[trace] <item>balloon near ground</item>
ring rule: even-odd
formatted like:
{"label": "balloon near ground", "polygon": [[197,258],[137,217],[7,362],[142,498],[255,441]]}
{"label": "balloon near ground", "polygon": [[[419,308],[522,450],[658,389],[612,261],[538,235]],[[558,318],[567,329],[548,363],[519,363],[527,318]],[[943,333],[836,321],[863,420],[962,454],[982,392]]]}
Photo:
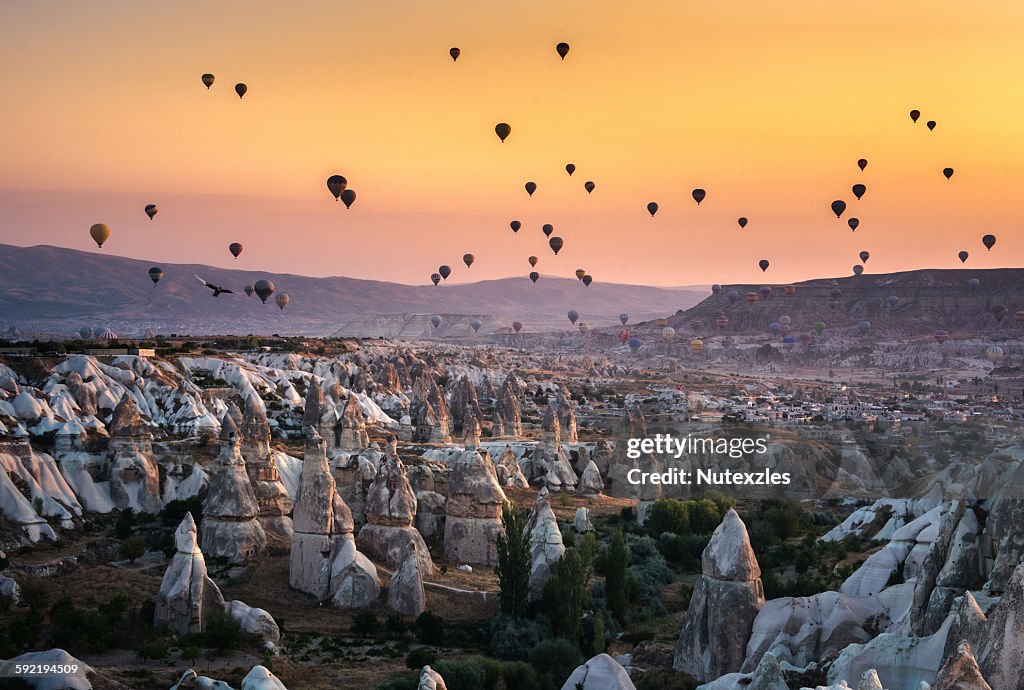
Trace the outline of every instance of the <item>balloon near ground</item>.
{"label": "balloon near ground", "polygon": [[283,311],[290,301],[290,299],[287,293],[280,293],[275,296],[275,304]]}
{"label": "balloon near ground", "polygon": [[162,279],[164,275],[164,271],[159,267],[151,267],[148,271],[148,275],[155,286]]}
{"label": "balloon near ground", "polygon": [[90,235],[93,240],[97,244],[98,248],[102,248],[103,244],[108,240],[111,234],[110,228],[106,224],[98,223],[91,226],[90,231]]}
{"label": "balloon near ground", "polygon": [[261,302],[265,304],[267,300],[275,291],[275,286],[273,282],[266,279],[260,279],[254,285],[254,291],[261,301]]}

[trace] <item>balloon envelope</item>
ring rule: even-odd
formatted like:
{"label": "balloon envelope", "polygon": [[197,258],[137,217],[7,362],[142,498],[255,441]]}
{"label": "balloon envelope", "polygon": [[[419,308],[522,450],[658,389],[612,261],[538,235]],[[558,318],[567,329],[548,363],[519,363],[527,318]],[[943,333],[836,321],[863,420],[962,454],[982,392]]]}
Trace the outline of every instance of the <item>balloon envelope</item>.
{"label": "balloon envelope", "polygon": [[864,270],[863,266],[859,264],[853,266],[853,273],[858,276],[862,274]]}
{"label": "balloon envelope", "polygon": [[510,224],[510,227],[514,233],[516,233],[520,230],[521,226],[521,222],[517,220],[513,220]]}
{"label": "balloon envelope", "polygon": [[474,254],[468,253],[463,256],[463,260],[467,267],[471,267],[475,260]]}
{"label": "balloon envelope", "polygon": [[283,311],[283,310],[290,300],[288,295],[285,293],[280,293],[275,296],[275,302],[279,309]]}
{"label": "balloon envelope", "polygon": [[852,191],[855,197],[859,200],[862,198],[866,191],[866,185],[859,183],[852,186]]}
{"label": "balloon envelope", "polygon": [[913,122],[917,122],[920,116],[920,111],[916,109],[910,111],[909,115]]}
{"label": "balloon envelope", "polygon": [[575,324],[579,316],[578,312],[575,310],[570,310],[566,313],[568,318],[572,324]]}
{"label": "balloon envelope", "polygon": [[556,51],[563,61],[568,53],[570,49],[569,44],[565,42],[561,42],[556,45]]}
{"label": "balloon envelope", "polygon": [[451,273],[452,269],[447,265],[441,265],[438,270],[438,272],[442,277],[445,281]]}
{"label": "balloon envelope", "polygon": [[554,229],[552,224],[545,224],[542,226],[542,230],[545,236],[550,237],[552,234]]}
{"label": "balloon envelope", "polygon": [[848,224],[852,232],[856,230],[860,223],[859,218],[852,217],[848,219]]}
{"label": "balloon envelope", "polygon": [[471,319],[469,326],[473,329],[474,333],[478,332],[482,324],[481,320],[477,319]]}
{"label": "balloon envelope", "polygon": [[588,287],[590,286],[593,280],[592,276],[588,274],[583,276],[582,281],[585,286]]}
{"label": "balloon envelope", "polygon": [[649,213],[653,218],[657,212],[659,207],[656,202],[649,202],[647,205],[647,209]]}
{"label": "balloon envelope", "polygon": [[555,236],[549,239],[549,246],[553,251],[556,256],[563,247],[564,243],[561,237]]}
{"label": "balloon envelope", "polygon": [[264,304],[266,301],[275,290],[275,286],[273,282],[265,279],[260,279],[254,285],[254,291]]}
{"label": "balloon envelope", "polygon": [[341,193],[347,188],[347,179],[341,175],[336,174],[330,176],[327,180],[327,187],[336,200],[340,197]]}
{"label": "balloon envelope", "polygon": [[592,181],[587,181],[584,186],[588,194],[592,193],[596,186],[594,182]]}
{"label": "balloon envelope", "polygon": [[526,191],[531,197],[536,190],[537,186],[535,182],[529,181],[524,186]]}
{"label": "balloon envelope", "polygon": [[229,252],[236,258],[242,253],[243,249],[243,245],[239,243],[235,242],[229,245]]}
{"label": "balloon envelope", "polygon": [[448,51],[451,57],[455,62],[457,60],[461,53],[460,49],[457,47],[453,47]]}
{"label": "balloon envelope", "polygon": [[148,271],[149,277],[154,284],[155,285],[161,280],[164,275],[164,271],[158,267],[151,267]]}
{"label": "balloon envelope", "polygon": [[867,251],[860,251],[859,256],[860,260],[865,263],[867,262],[871,254]]}
{"label": "balloon envelope", "polygon": [[247,297],[251,297],[254,292],[254,287],[252,284],[248,284],[244,286],[243,290]]}
{"label": "balloon envelope", "polygon": [[625,325],[628,321],[630,316],[626,313],[621,313],[619,316],[620,324]]}
{"label": "balloon envelope", "polygon": [[440,274],[435,272],[431,274],[431,279],[432,283],[436,286],[437,285],[441,282],[442,278]]}
{"label": "balloon envelope", "polygon": [[540,276],[541,275],[537,272],[531,272],[529,275],[530,280],[535,284],[538,280]]}
{"label": "balloon envelope", "polygon": [[737,222],[738,222],[739,227],[742,229],[746,227],[748,223],[748,219],[745,217],[740,217]]}
{"label": "balloon envelope", "polygon": [[350,208],[356,199],[356,192],[350,188],[346,188],[340,195],[340,199],[347,209]]}
{"label": "balloon envelope", "polygon": [[706,195],[706,191],[700,188],[692,189],[692,196],[698,205],[705,199]]}
{"label": "balloon envelope", "polygon": [[441,317],[435,314],[431,316],[430,321],[432,325],[435,329],[440,325],[441,321]]}
{"label": "balloon envelope", "polygon": [[501,142],[504,142],[506,138],[510,135],[511,129],[510,125],[506,123],[498,123],[495,127],[495,132]]}
{"label": "balloon envelope", "polygon": [[151,221],[158,212],[158,207],[154,204],[149,204],[145,206],[145,212]]}
{"label": "balloon envelope", "polygon": [[862,171],[864,171],[867,166],[868,163],[867,159],[862,158],[857,161],[858,168]]}
{"label": "balloon envelope", "polygon": [[845,201],[841,200],[836,200],[831,203],[831,208],[833,212],[838,219],[844,213],[846,209],[846,205]]}
{"label": "balloon envelope", "polygon": [[991,234],[987,234],[982,237],[982,242],[988,251],[996,244],[996,236]]}
{"label": "balloon envelope", "polygon": [[961,251],[958,253],[958,257],[961,262],[961,263],[965,263],[969,256],[969,253],[966,251]]}
{"label": "balloon envelope", "polygon": [[529,256],[528,261],[531,266],[535,266],[538,262],[538,258],[535,256]]}
{"label": "balloon envelope", "polygon": [[947,180],[951,178],[952,177],[954,173],[954,169],[950,167],[948,167],[943,169],[943,174],[946,178]]}
{"label": "balloon envelope", "polygon": [[201,79],[203,84],[205,85],[207,89],[210,89],[215,80],[215,75],[208,73],[202,75]]}
{"label": "balloon envelope", "polygon": [[770,266],[770,262],[765,259],[763,259],[758,262],[758,265],[762,271],[763,272],[765,272],[768,268]]}
{"label": "balloon envelope", "polygon": [[514,321],[512,325],[513,330],[517,333],[521,331],[523,325],[522,323],[518,321]]}
{"label": "balloon envelope", "polygon": [[937,123],[933,120],[931,120],[926,123],[926,125],[931,132],[935,129]]}
{"label": "balloon envelope", "polygon": [[244,83],[237,83],[235,86],[235,91],[238,95],[241,100],[247,92],[247,85]]}
{"label": "balloon envelope", "polygon": [[573,176],[572,175],[575,171],[576,167],[574,164],[570,163],[565,166],[565,168],[569,176]]}

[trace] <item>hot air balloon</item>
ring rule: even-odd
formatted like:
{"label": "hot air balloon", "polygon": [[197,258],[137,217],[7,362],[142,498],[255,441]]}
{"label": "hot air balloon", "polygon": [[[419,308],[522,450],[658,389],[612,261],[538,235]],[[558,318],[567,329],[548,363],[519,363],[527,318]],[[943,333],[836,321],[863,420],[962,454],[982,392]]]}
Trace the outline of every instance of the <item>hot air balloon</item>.
{"label": "hot air balloon", "polygon": [[1017,310],[1014,315],[1014,320],[1018,323],[1024,323],[1024,310]]}
{"label": "hot air balloon", "polygon": [[858,322],[856,327],[858,331],[861,335],[865,334],[871,327],[871,323],[866,320],[862,320]]}
{"label": "hot air balloon", "polygon": [[518,321],[514,321],[512,325],[513,330],[517,333],[519,333],[524,325],[522,323]]}
{"label": "hot air balloon", "polygon": [[506,123],[498,123],[495,127],[495,132],[499,139],[503,143],[510,134],[512,128]]}
{"label": "hot air balloon", "polygon": [[631,338],[627,343],[630,349],[634,353],[638,351],[642,344],[640,340],[636,338]]}
{"label": "hot air balloon", "polygon": [[862,198],[866,191],[866,185],[859,183],[852,185],[852,191],[855,197],[859,200]]}
{"label": "hot air balloon", "polygon": [[584,269],[580,268],[575,270],[575,275],[578,280],[582,280],[583,276],[586,275],[586,271]]}
{"label": "hot air balloon", "polygon": [[716,325],[721,329],[725,329],[729,324],[729,320],[727,316],[723,314],[717,316],[715,320]]}
{"label": "hot air balloon", "polygon": [[535,182],[529,181],[524,186],[527,192],[531,197],[536,190],[537,186]]}
{"label": "hot air balloon", "polygon": [[592,181],[588,181],[586,182],[585,182],[584,186],[588,194],[592,193],[594,190],[596,186],[594,182]]}
{"label": "hot air balloon", "polygon": [[704,189],[697,188],[693,189],[691,194],[694,199],[698,205],[705,199],[706,195],[706,191]]}
{"label": "hot air balloon", "polygon": [[589,331],[590,327],[588,322],[584,321],[579,324],[578,328],[581,333],[585,334]]}
{"label": "hot air balloon", "polygon": [[894,308],[899,302],[899,296],[895,295],[889,295],[886,299],[887,304],[890,308]]}
{"label": "hot air balloon", "polygon": [[151,221],[158,212],[158,207],[154,204],[149,204],[145,206],[144,211]]}
{"label": "hot air balloon", "polygon": [[868,163],[867,159],[862,158],[857,161],[858,168],[862,171],[864,171],[868,164]]}
{"label": "hot air balloon", "polygon": [[622,344],[626,344],[630,337],[630,333],[629,329],[622,328],[618,333],[617,337],[621,345]]}
{"label": "hot air balloon", "polygon": [[620,323],[624,326],[627,323],[629,319],[629,315],[626,313],[621,313],[619,316]]}
{"label": "hot air balloon", "polygon": [[161,279],[164,275],[164,271],[160,268],[154,266],[149,269],[148,272],[149,277],[155,286]]}
{"label": "hot air balloon", "polygon": [[556,51],[562,60],[564,60],[568,53],[570,49],[569,43],[561,42],[556,45]]}
{"label": "hot air balloon", "polygon": [[468,253],[463,255],[463,260],[468,269],[475,261],[475,255]]}
{"label": "hot air balloon", "polygon": [[763,273],[770,267],[770,262],[766,259],[761,259],[758,264]]}
{"label": "hot air balloon", "polygon": [[542,231],[546,237],[550,237],[554,229],[552,224],[544,224],[542,227]]}
{"label": "hot air balloon", "polygon": [[856,230],[860,223],[859,218],[852,217],[848,219],[848,224],[852,232]]}
{"label": "hot air balloon", "polygon": [[430,317],[430,321],[432,325],[435,329],[439,326],[442,320],[440,316],[435,314]]}
{"label": "hot air balloon", "polygon": [[958,257],[961,262],[961,263],[965,263],[969,256],[969,252],[963,250],[958,253]]}
{"label": "hot air balloon", "polygon": [[769,286],[762,286],[759,290],[760,295],[766,299],[772,294],[772,288]]}
{"label": "hot air balloon", "polygon": [[98,223],[91,226],[90,231],[90,235],[97,245],[100,249],[105,242],[109,239],[111,232],[108,226],[102,223]]}
{"label": "hot air balloon", "polygon": [[1004,355],[1002,348],[993,345],[987,348],[985,352],[986,357],[991,363],[996,363],[1002,360]]}
{"label": "hot air balloon", "polygon": [[561,237],[556,236],[549,238],[549,245],[556,256],[562,248],[564,243]]}
{"label": "hot air balloon", "polygon": [[449,51],[450,56],[453,60],[453,62],[457,60],[461,53],[460,49],[457,47],[452,47]]}
{"label": "hot air balloon", "polygon": [[215,75],[208,73],[201,75],[202,82],[206,87],[209,90],[215,80]]}
{"label": "hot air balloon", "polygon": [[669,321],[665,318],[659,318],[657,319],[656,319],[655,323],[658,328],[663,328],[667,326]]}
{"label": "hot air balloon", "polygon": [[980,280],[976,278],[972,278],[967,281],[968,286],[973,289],[980,287]]}
{"label": "hot air balloon", "polygon": [[583,276],[582,281],[585,286],[588,287],[590,286],[593,280],[592,276],[588,274]]}
{"label": "hot air balloon", "polygon": [[338,200],[341,194],[347,188],[347,179],[341,175],[336,174],[330,176],[327,180],[327,187],[332,195]]}
{"label": "hot air balloon", "polygon": [[575,324],[579,316],[578,312],[575,310],[570,310],[566,313],[568,318],[572,324]]}
{"label": "hot air balloon", "polygon": [[864,271],[864,267],[862,265],[858,264],[853,266],[853,272],[856,276],[860,276]]}
{"label": "hot air balloon", "polygon": [[689,345],[690,349],[693,354],[699,354],[703,351],[704,347],[704,343],[699,339],[695,339],[690,341]]}
{"label": "hot air balloon", "polygon": [[351,208],[356,199],[356,193],[352,188],[347,188],[340,194],[340,199],[347,209]]}
{"label": "hot air balloon", "polygon": [[447,265],[441,265],[438,270],[438,273],[441,275],[442,279],[447,280],[451,273],[452,269]]}
{"label": "hot air balloon", "polygon": [[865,263],[867,262],[871,254],[867,251],[862,251],[859,253],[859,257],[862,262]]}
{"label": "hot air balloon", "polygon": [[536,266],[538,262],[538,258],[535,256],[530,256],[528,259],[529,264],[533,267],[535,267]]}
{"label": "hot air balloon", "polygon": [[565,166],[565,168],[569,176],[572,176],[575,171],[576,167],[574,164],[570,163]]}
{"label": "hot air balloon", "polygon": [[792,318],[787,315],[783,315],[778,319],[779,325],[792,325]]}
{"label": "hot air balloon", "polygon": [[954,173],[954,169],[950,167],[946,167],[942,171],[947,180],[951,178],[952,177]]}
{"label": "hot air balloon", "polygon": [[796,293],[797,289],[795,285],[787,285],[783,287],[785,295],[793,295]]}
{"label": "hot air balloon", "polygon": [[275,296],[275,302],[279,309],[283,311],[283,310],[290,300],[287,293],[280,293]]}
{"label": "hot air balloon", "polygon": [[244,286],[243,290],[247,297],[251,297],[254,292],[254,287],[252,284],[248,284]]}
{"label": "hot air balloon", "polygon": [[806,347],[810,345],[813,341],[813,337],[806,333],[801,333],[798,338],[798,342],[803,346]]}
{"label": "hot air balloon", "polygon": [[996,236],[991,234],[987,234],[982,237],[982,242],[988,251],[996,244]]}
{"label": "hot air balloon", "polygon": [[915,109],[910,111],[910,117],[915,124],[918,120],[920,116],[920,111]]}
{"label": "hot air balloon", "polygon": [[236,93],[241,100],[247,92],[247,87],[245,83],[237,83],[234,88]]}
{"label": "hot air balloon", "polygon": [[657,212],[659,207],[656,202],[649,202],[647,205],[647,209],[649,213],[653,218]]}
{"label": "hot air balloon", "polygon": [[517,220],[513,220],[510,224],[510,228],[512,229],[513,233],[517,233],[521,227],[521,222]]}
{"label": "hot air balloon", "polygon": [[254,284],[254,291],[265,305],[266,301],[275,290],[275,286],[272,281],[261,279]]}
{"label": "hot air balloon", "polygon": [[748,291],[745,296],[746,301],[750,304],[756,303],[758,299],[758,295],[755,291]]}
{"label": "hot air balloon", "polygon": [[529,275],[530,280],[535,284],[538,280],[540,276],[541,275],[537,272],[531,272]]}
{"label": "hot air balloon", "polygon": [[731,290],[726,293],[727,298],[730,303],[734,303],[738,300],[739,296],[739,292],[735,290]]}
{"label": "hot air balloon", "polygon": [[823,321],[819,321],[814,324],[814,329],[819,336],[826,328],[826,325]]}
{"label": "hot air balloon", "polygon": [[845,201],[841,200],[836,200],[831,203],[831,208],[836,217],[839,219],[846,209],[846,205]]}
{"label": "hot air balloon", "polygon": [[243,245],[237,242],[229,244],[229,251],[236,260],[243,250]]}
{"label": "hot air balloon", "polygon": [[94,332],[92,328],[87,326],[79,328],[79,334],[82,340],[91,340],[94,336]]}
{"label": "hot air balloon", "polygon": [[940,329],[935,332],[933,336],[936,342],[940,344],[944,343],[949,337],[949,332]]}
{"label": "hot air balloon", "polygon": [[748,219],[745,217],[740,217],[737,222],[738,222],[739,227],[742,229],[746,227],[748,223]]}
{"label": "hot air balloon", "polygon": [[662,329],[661,334],[662,339],[667,341],[672,339],[675,335],[675,328],[667,326]]}
{"label": "hot air balloon", "polygon": [[716,295],[720,293],[723,287],[719,284],[712,284],[711,289],[712,293]]}
{"label": "hot air balloon", "polygon": [[839,287],[834,287],[830,292],[831,297],[834,299],[838,299],[842,295],[842,291]]}
{"label": "hot air balloon", "polygon": [[470,321],[469,325],[476,334],[482,325],[482,323],[480,319],[475,318]]}
{"label": "hot air balloon", "polygon": [[436,273],[432,273],[430,278],[433,284],[436,286],[441,282],[442,278],[440,274],[435,272]]}
{"label": "hot air balloon", "polygon": [[937,123],[933,120],[929,120],[926,124],[926,125],[931,132],[935,129]]}

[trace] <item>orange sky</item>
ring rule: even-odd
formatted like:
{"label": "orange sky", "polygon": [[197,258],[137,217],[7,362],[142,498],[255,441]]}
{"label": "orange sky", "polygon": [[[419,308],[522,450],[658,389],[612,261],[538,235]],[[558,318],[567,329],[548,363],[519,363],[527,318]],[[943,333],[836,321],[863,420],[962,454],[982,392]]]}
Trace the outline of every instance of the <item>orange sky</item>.
{"label": "orange sky", "polygon": [[[1016,208],[1024,182],[1024,54],[1019,50],[1024,4],[1017,1],[847,0],[603,2],[588,0],[463,1],[142,3],[126,1],[81,3],[13,1],[0,4],[5,40],[0,43],[0,241],[94,249],[87,232],[93,222],[110,223],[114,234],[102,251],[160,261],[191,261],[263,270],[424,282],[441,262],[456,267],[453,281],[526,274],[528,254],[541,256],[540,272],[568,276],[583,266],[598,280],[668,285],[761,280],[776,282],[849,273],[859,250],[870,250],[869,272],[954,265],[960,248],[972,253],[967,266],[1020,266],[1024,255]],[[333,201],[323,182],[334,172],[344,174],[360,197],[350,211]],[[855,235],[828,208],[840,197],[863,222]],[[549,221],[567,242],[554,258],[539,227]],[[512,124],[512,136],[502,145],[492,131],[499,120]],[[688,194],[697,185],[709,191],[699,209]],[[478,257],[471,271],[457,269],[466,250]],[[991,254],[979,242],[987,231],[1000,238]],[[247,246],[236,262],[225,248],[233,240]],[[553,49],[561,39],[573,46],[563,63]],[[858,203],[848,189],[860,180],[869,188]],[[151,224],[141,209],[152,201],[161,211]],[[207,70],[218,77],[210,92],[199,81]],[[250,86],[241,102],[231,89],[237,80]],[[643,207],[652,199],[662,207],[653,220]],[[773,264],[763,279],[755,264],[761,257]],[[528,179],[540,186],[533,199],[522,188]],[[924,113],[917,126],[906,115],[914,106]],[[517,236],[507,226],[514,217],[525,225]],[[456,64],[447,55],[453,44],[463,52]],[[854,164],[862,156],[871,161],[864,174]],[[948,183],[940,173],[947,165],[957,170]],[[598,185],[589,197],[582,188],[588,178]],[[741,214],[751,220],[745,231],[735,225]]]}

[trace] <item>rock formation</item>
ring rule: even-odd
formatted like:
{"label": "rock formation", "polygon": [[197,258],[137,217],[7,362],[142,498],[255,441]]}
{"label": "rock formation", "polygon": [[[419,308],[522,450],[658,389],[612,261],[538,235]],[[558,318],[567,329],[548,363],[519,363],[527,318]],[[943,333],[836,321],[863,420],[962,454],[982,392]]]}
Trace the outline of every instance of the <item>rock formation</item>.
{"label": "rock formation", "polygon": [[220,437],[221,445],[220,453],[210,479],[207,497],[204,503],[201,542],[206,555],[226,558],[233,563],[240,563],[255,557],[265,548],[267,541],[262,525],[257,519],[258,507],[241,452],[238,430],[232,415],[228,413],[223,417]]}
{"label": "rock formation", "polygon": [[466,435],[470,428],[469,421],[482,419],[483,417],[475,386],[469,376],[463,375],[456,384],[451,394],[449,406],[451,415],[451,427],[450,431],[456,438]]}
{"label": "rock formation", "polygon": [[561,428],[558,414],[555,404],[550,402],[542,421],[542,438],[534,452],[531,462],[530,482],[547,488],[552,491],[571,490],[575,487],[578,479],[572,467],[570,458],[561,441]]}
{"label": "rock formation", "polygon": [[420,676],[416,690],[447,690],[445,682],[442,676],[431,668],[428,664],[422,667]]}
{"label": "rock formation", "polygon": [[396,455],[386,459],[367,491],[365,511],[367,522],[361,529],[358,536],[359,547],[368,554],[392,568],[398,567],[404,558],[409,544],[415,544],[422,574],[429,575],[434,572],[434,566],[422,537],[412,525],[417,511],[416,497],[408,481],[404,464]]}
{"label": "rock formation", "polygon": [[586,507],[581,507],[576,510],[573,524],[575,531],[579,534],[594,531],[594,527],[589,518],[589,511]]}
{"label": "rock formation", "polygon": [[535,601],[541,599],[546,584],[552,573],[553,568],[558,563],[565,551],[563,540],[556,518],[550,505],[549,494],[546,488],[538,493],[535,504],[528,521],[528,526],[530,530],[531,568],[529,586],[529,601]]}
{"label": "rock formation", "polygon": [[292,531],[292,521],[289,515],[293,508],[293,500],[288,494],[277,468],[275,457],[270,447],[271,433],[262,402],[253,394],[246,399],[243,421],[240,431],[241,442],[240,449],[254,494],[258,510],[258,519],[271,543],[290,544]]}
{"label": "rock formation", "polygon": [[585,497],[597,497],[603,494],[604,484],[597,466],[592,459],[590,460],[583,472],[576,488],[577,493]]}
{"label": "rock formation", "polygon": [[562,690],[635,690],[635,686],[623,666],[607,654],[601,653],[585,662],[576,668],[562,686]]}
{"label": "rock formation", "polygon": [[998,603],[988,614],[983,637],[977,648],[977,662],[983,676],[995,690],[1024,690],[1024,563],[1016,567]]}
{"label": "rock formation", "polygon": [[510,446],[506,445],[505,449],[495,466],[496,477],[500,485],[503,487],[524,489],[530,486],[520,467],[517,459]]}
{"label": "rock formation", "polygon": [[711,680],[728,673],[740,671],[754,620],[765,601],[760,576],[760,570],[749,541],[746,527],[734,509],[729,509],[702,554],[702,574],[695,587],[676,649],[674,668],[688,673],[699,680]]}
{"label": "rock formation", "polygon": [[163,508],[160,498],[159,471],[151,448],[152,435],[143,420],[132,396],[126,391],[114,410],[108,428],[110,437],[109,446],[113,454],[110,472],[110,494],[115,506],[122,510],[129,508],[140,512],[157,513]]}
{"label": "rock formation", "polygon": [[494,415],[493,436],[510,436],[517,437],[522,436],[522,421],[520,397],[522,392],[515,375],[509,374],[499,390],[494,407]]}
{"label": "rock formation", "polygon": [[578,444],[578,432],[576,416],[571,397],[566,389],[562,387],[559,392],[554,405],[558,415],[561,432],[561,439],[564,443],[573,444]]}
{"label": "rock formation", "polygon": [[426,609],[426,599],[420,565],[423,559],[418,553],[419,547],[413,542],[408,542],[405,546],[402,560],[391,579],[388,590],[388,607],[397,612],[408,615],[417,616]]}
{"label": "rock formation", "polygon": [[993,690],[983,677],[968,642],[964,641],[958,644],[954,654],[946,657],[932,685],[930,690]]}
{"label": "rock formation", "polygon": [[176,530],[174,536],[176,552],[164,574],[156,600],[155,615],[155,625],[159,628],[164,628],[177,635],[203,631],[210,612],[224,609],[225,603],[218,586],[208,577],[204,556],[199,548],[197,530],[192,515],[188,512]]}
{"label": "rock formation", "polygon": [[468,449],[459,455],[451,464],[452,470],[447,489],[444,547],[445,554],[452,560],[473,565],[497,565],[496,539],[502,532],[501,513],[506,497],[497,481],[489,459],[476,450]]}

